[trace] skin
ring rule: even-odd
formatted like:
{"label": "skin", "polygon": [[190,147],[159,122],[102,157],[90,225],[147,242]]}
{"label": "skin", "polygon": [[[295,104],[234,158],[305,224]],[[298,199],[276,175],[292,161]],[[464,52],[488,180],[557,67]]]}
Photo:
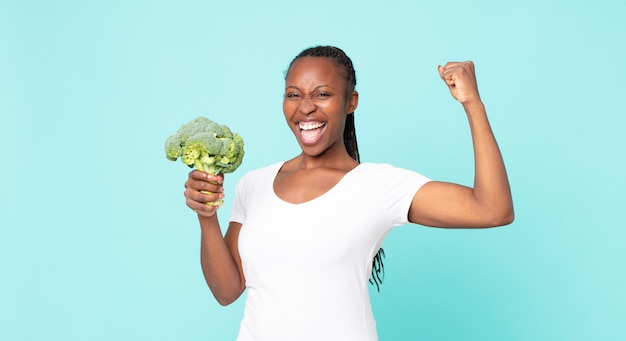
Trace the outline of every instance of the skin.
{"label": "skin", "polygon": [[[284,200],[293,203],[302,203],[322,195],[338,183],[344,175],[359,164],[347,154],[343,139],[343,131],[347,115],[354,112],[358,105],[358,93],[347,87],[342,68],[329,59],[317,57],[304,57],[295,61],[287,75],[283,110],[287,124],[294,134],[302,150],[301,154],[284,163],[274,182],[275,194]],[[438,67],[439,75],[448,87],[453,97],[461,103],[468,119],[473,142],[475,161],[475,176],[473,188],[451,183],[432,181],[423,186],[415,195],[409,211],[409,221],[428,226],[446,228],[482,228],[510,224],[514,218],[512,199],[506,172],[498,146],[489,124],[484,106],[479,95],[473,62],[463,62],[451,62]],[[237,243],[242,224],[231,222],[225,235],[222,235],[216,213],[219,207],[203,204],[223,198],[223,175],[215,176],[195,170],[190,173],[185,186],[185,194],[187,205],[198,214],[201,230],[201,264],[206,281],[218,302],[223,305],[230,304],[242,294],[246,287]],[[325,124],[321,137],[313,143],[309,143],[301,137],[299,123],[303,121],[312,121]],[[200,191],[214,192],[206,195]]]}
{"label": "skin", "polygon": [[[274,190],[281,199],[293,203],[301,203],[317,197],[329,190],[349,171],[359,164],[348,154],[343,141],[343,133],[347,114],[354,112],[358,105],[358,92],[352,91],[346,96],[346,82],[342,76],[342,69],[331,60],[325,58],[305,57],[297,60],[293,65],[286,79],[286,88],[283,109],[287,123],[297,140],[302,150],[301,154],[283,165],[274,182]],[[322,122],[326,125],[320,142],[310,145],[301,140],[299,122]]]}

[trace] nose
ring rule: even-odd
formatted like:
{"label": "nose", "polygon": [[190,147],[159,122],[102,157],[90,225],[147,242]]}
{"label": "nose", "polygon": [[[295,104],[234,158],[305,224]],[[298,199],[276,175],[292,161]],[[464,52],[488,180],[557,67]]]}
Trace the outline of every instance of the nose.
{"label": "nose", "polygon": [[304,96],[301,100],[298,108],[300,112],[306,115],[310,114],[315,111],[316,107],[315,105],[309,96]]}

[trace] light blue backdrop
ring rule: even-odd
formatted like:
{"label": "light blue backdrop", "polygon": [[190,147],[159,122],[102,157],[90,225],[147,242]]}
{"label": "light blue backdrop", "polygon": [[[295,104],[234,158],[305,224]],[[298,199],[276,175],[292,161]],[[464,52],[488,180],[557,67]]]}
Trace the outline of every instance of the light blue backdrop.
{"label": "light blue backdrop", "polygon": [[[201,114],[226,124],[245,137],[247,156],[241,169],[227,177],[227,194],[246,171],[295,155],[299,150],[281,115],[282,75],[292,57],[303,48],[318,44],[333,44],[344,48],[356,65],[361,102],[355,117],[363,161],[387,162],[417,170],[429,177],[471,185],[473,176],[470,136],[465,115],[438,77],[436,66],[450,60],[475,60],[481,92],[509,171],[517,217],[510,227],[477,231],[442,230],[413,226],[399,227],[385,241],[387,275],[381,293],[371,292],[381,340],[614,340],[626,338],[626,262],[624,212],[626,127],[624,101],[626,2],[615,0],[593,1],[345,1],[291,2],[265,1],[0,1],[0,332],[0,340],[233,340],[241,317],[244,300],[223,308],[214,301],[202,278],[198,259],[199,231],[195,215],[185,206],[182,191],[188,168],[164,159],[163,140],[181,124]],[[228,218],[228,202],[220,217],[225,226]]]}

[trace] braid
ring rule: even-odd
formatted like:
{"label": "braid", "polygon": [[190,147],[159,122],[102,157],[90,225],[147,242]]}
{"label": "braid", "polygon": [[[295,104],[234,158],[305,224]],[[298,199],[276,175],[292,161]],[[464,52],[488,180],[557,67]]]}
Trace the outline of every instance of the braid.
{"label": "braid", "polygon": [[[346,92],[346,97],[352,93],[356,86],[356,73],[351,59],[346,55],[344,51],[339,48],[332,46],[316,46],[304,50],[297,55],[291,62],[287,70],[287,74],[296,60],[303,57],[319,57],[332,59],[337,65],[343,68],[344,72],[343,76],[347,83]],[[360,159],[356,137],[354,118],[354,113],[347,115],[344,131],[344,144],[349,155],[358,162],[360,163]],[[369,281],[372,284],[376,284],[377,290],[380,291],[380,285],[384,277],[384,268],[383,259],[385,256],[384,250],[380,247],[377,253],[372,260],[372,272]]]}
{"label": "braid", "polygon": [[360,158],[359,154],[357,141],[356,136],[354,118],[354,114],[349,114],[351,115],[347,115],[346,120],[344,131],[344,143],[349,154],[355,160],[360,163]]}

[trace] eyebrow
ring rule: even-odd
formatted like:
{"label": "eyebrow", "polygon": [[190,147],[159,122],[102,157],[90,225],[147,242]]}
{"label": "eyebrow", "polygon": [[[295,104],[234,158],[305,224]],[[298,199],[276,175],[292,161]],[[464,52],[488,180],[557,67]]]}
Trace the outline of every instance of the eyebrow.
{"label": "eyebrow", "polygon": [[[320,88],[324,87],[328,87],[332,89],[334,89],[335,88],[331,86],[326,84],[322,84],[317,86],[313,89],[314,91],[319,89]],[[290,85],[285,88],[287,89],[295,89],[299,91],[301,90],[296,86],[292,85]]]}

